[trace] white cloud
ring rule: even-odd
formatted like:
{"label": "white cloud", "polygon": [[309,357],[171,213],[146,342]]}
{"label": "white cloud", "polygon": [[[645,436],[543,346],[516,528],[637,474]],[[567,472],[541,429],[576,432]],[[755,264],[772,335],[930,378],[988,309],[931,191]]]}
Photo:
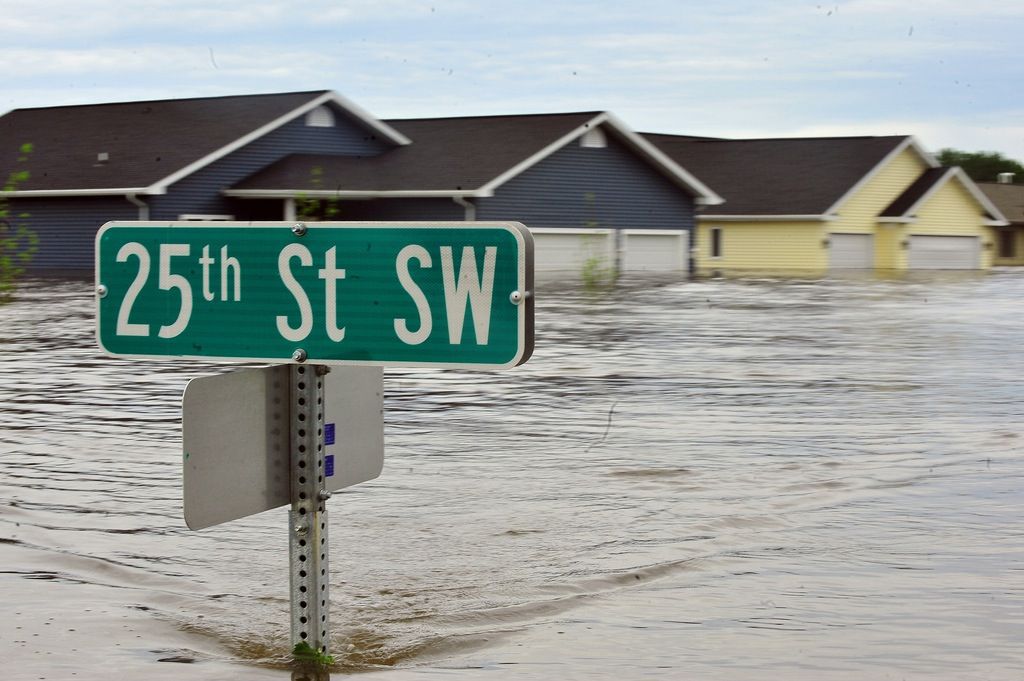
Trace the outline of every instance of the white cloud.
{"label": "white cloud", "polygon": [[972,0],[968,3],[961,0],[926,0],[915,2],[908,2],[904,0],[849,0],[839,4],[845,14],[871,14],[889,16],[899,16],[911,20],[925,21],[938,19],[975,18],[982,16],[997,18],[1024,17],[1024,5],[1013,0]]}

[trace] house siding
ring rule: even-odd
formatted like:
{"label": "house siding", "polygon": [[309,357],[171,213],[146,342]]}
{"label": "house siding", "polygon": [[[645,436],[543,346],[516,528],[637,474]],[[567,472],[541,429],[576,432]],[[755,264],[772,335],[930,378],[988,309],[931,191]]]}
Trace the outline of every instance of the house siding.
{"label": "house siding", "polygon": [[[716,222],[712,219],[700,219],[695,246],[696,271],[698,275],[708,275],[718,272],[791,274],[796,273],[821,274],[828,269],[828,251],[824,241],[826,237],[826,222]],[[716,258],[711,257],[711,230],[715,228],[721,229],[721,256]]]}
{"label": "house siding", "polygon": [[585,148],[573,141],[496,189],[493,197],[475,199],[477,220],[517,220],[532,228],[591,228],[692,230],[694,222],[694,199],[609,134],[605,148]]}
{"label": "house siding", "polygon": [[875,268],[881,270],[906,270],[908,261],[907,250],[902,244],[907,243],[907,226],[897,224],[881,224],[876,231],[875,242]]}
{"label": "house siding", "polygon": [[390,148],[389,143],[382,141],[340,113],[336,112],[337,126],[332,128],[307,127],[302,116],[170,186],[166,195],[149,197],[150,218],[156,220],[173,220],[184,214],[232,214],[236,203],[222,196],[222,191],[257,171],[291,154],[332,154],[356,156],[361,155],[374,156]]}
{"label": "house siding", "polygon": [[16,224],[23,223],[35,232],[39,240],[37,252],[33,257],[28,269],[34,272],[65,270],[85,271],[94,269],[94,244],[97,231],[105,223],[112,220],[138,220],[138,208],[123,197],[63,197],[57,198],[11,199],[11,215],[28,214],[27,218],[12,221]]}

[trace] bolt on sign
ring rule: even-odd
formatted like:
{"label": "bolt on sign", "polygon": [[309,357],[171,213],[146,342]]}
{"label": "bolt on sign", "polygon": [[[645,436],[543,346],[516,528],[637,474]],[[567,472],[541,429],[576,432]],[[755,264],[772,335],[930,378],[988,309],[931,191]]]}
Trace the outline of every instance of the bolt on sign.
{"label": "bolt on sign", "polygon": [[238,223],[110,222],[100,229],[96,242],[98,344],[108,353],[122,356],[219,358],[247,361],[454,367],[493,369],[513,367],[529,359],[533,345],[533,238],[520,223]]}

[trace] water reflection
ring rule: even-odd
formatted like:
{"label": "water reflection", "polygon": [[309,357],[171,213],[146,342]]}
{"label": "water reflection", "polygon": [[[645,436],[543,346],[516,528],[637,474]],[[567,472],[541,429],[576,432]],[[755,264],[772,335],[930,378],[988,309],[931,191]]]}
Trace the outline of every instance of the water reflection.
{"label": "water reflection", "polygon": [[[332,652],[338,673],[386,669],[396,676],[512,669],[522,678],[639,676],[738,679],[764,673],[795,679],[954,676],[1012,679],[1024,664],[1020,648],[1024,558],[1018,524],[1024,469],[1023,273],[1008,271],[980,277],[899,279],[627,281],[613,291],[591,292],[555,287],[538,295],[537,352],[528,364],[505,373],[389,369],[385,381],[387,455],[383,477],[332,499]],[[231,364],[107,359],[95,347],[89,282],[32,281],[0,313],[0,466],[0,595],[15,614],[0,629],[4,659],[23,659],[26,676],[73,669],[79,678],[108,678],[111,666],[151,678],[221,678],[235,674],[278,679],[289,673],[286,516],[276,511],[201,532],[188,532],[181,518],[180,396],[188,377],[231,370]],[[55,625],[63,634],[53,645],[42,642]]]}

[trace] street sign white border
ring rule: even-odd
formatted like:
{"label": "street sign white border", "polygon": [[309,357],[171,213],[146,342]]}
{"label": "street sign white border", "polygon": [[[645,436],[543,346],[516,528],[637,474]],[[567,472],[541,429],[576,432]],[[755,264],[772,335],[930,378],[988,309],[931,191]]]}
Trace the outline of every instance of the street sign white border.
{"label": "street sign white border", "polygon": [[116,228],[168,229],[177,227],[200,228],[207,226],[221,230],[237,228],[290,229],[301,223],[307,230],[393,227],[397,229],[433,229],[502,228],[514,237],[518,245],[517,273],[517,290],[523,294],[522,302],[517,305],[518,325],[517,351],[512,360],[503,364],[482,363],[330,360],[316,357],[307,358],[302,364],[323,364],[335,366],[367,366],[489,370],[499,370],[512,368],[526,362],[533,353],[533,322],[526,312],[534,306],[533,239],[528,228],[521,223],[513,221],[381,221],[333,222],[272,221],[108,221],[98,231],[94,243],[95,259],[96,322],[95,331],[97,344],[104,353],[112,357],[163,360],[197,359],[209,362],[235,362],[279,364],[300,364],[289,358],[275,357],[227,357],[204,355],[159,355],[116,353],[105,348],[101,338],[99,309],[102,286],[100,267],[100,242],[106,231]]}

